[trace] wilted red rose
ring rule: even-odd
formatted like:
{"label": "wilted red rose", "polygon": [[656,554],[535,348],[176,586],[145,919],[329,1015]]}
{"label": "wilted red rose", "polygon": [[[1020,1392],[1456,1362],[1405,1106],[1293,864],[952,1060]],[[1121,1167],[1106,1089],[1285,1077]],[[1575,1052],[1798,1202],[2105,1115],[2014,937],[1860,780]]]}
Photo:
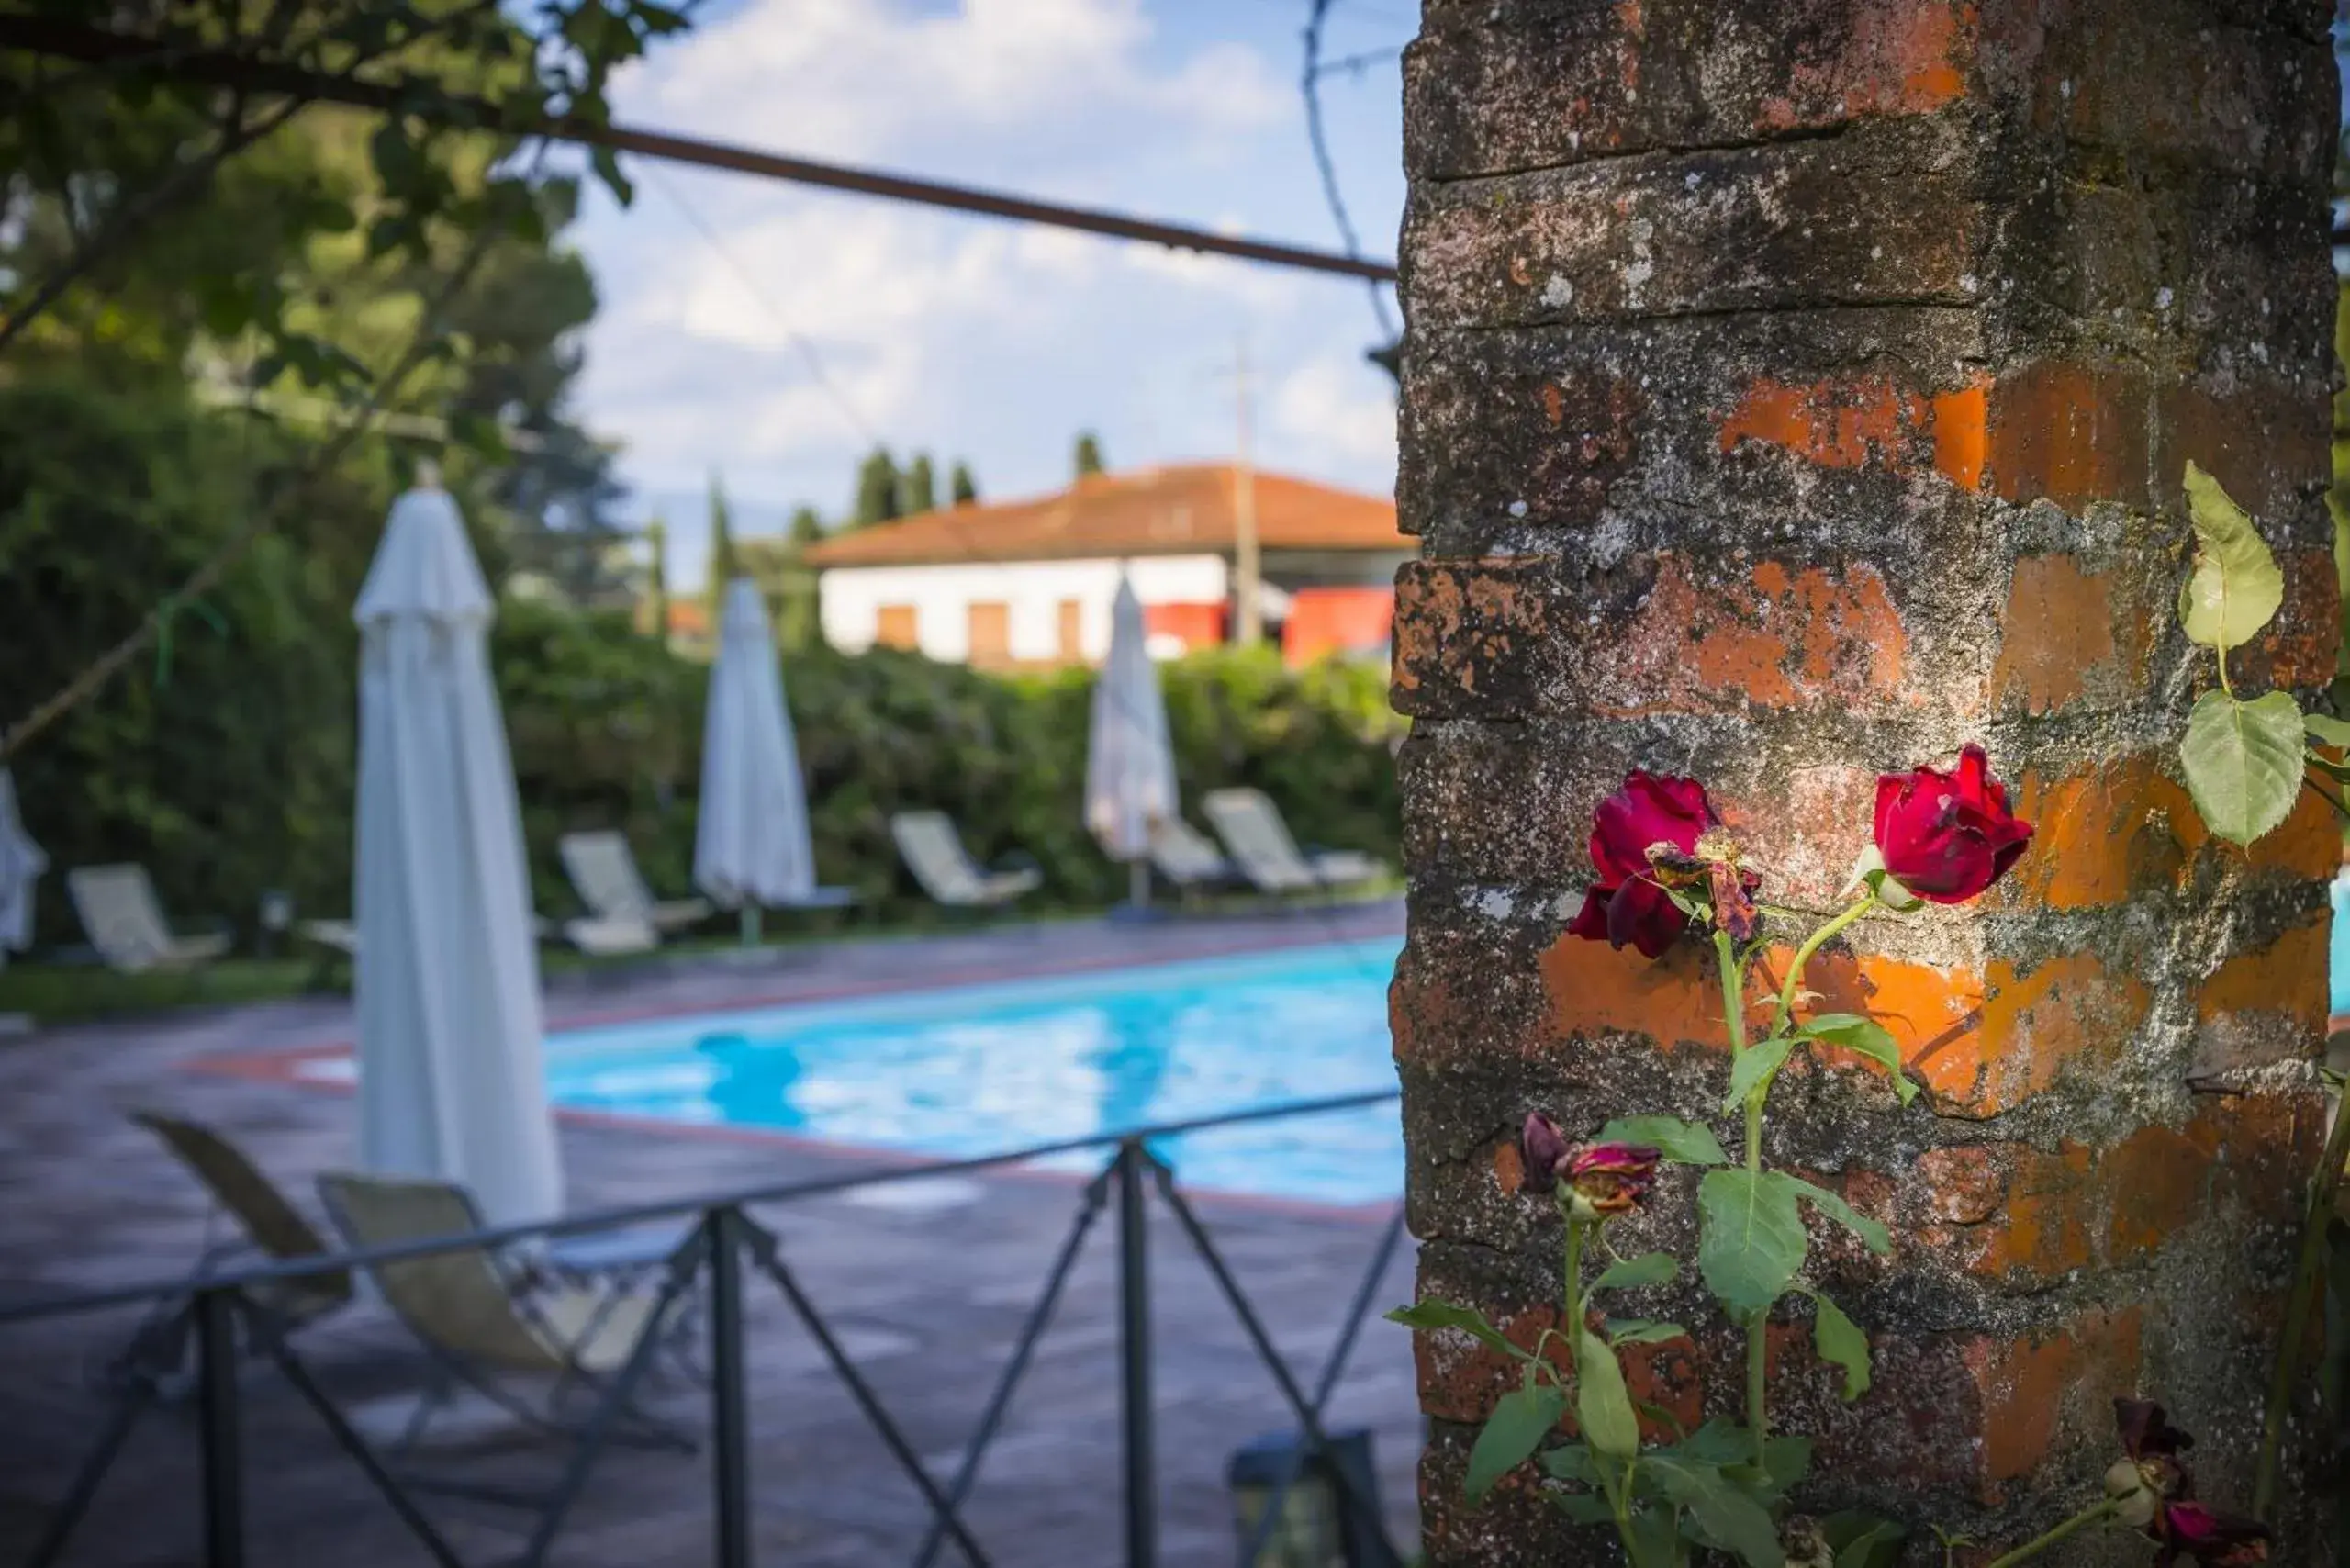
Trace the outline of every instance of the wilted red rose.
{"label": "wilted red rose", "polygon": [[2270,1562],[2271,1533],[2259,1522],[2238,1516],[2220,1514],[2191,1501],[2165,1502],[2145,1533],[2162,1544],[2155,1568],[2165,1568],[2185,1559],[2203,1568],[2249,1568]]}
{"label": "wilted red rose", "polygon": [[1578,1148],[1568,1155],[1560,1173],[1593,1211],[1603,1216],[1627,1213],[1637,1206],[1651,1184],[1662,1152],[1655,1148],[1624,1143],[1604,1143]]}
{"label": "wilted red rose", "polygon": [[1944,903],[1958,903],[1980,894],[2016,861],[2032,836],[2031,825],[2012,814],[2005,787],[1988,774],[1986,755],[1979,745],[1964,749],[1954,773],[1924,767],[1879,778],[1874,819],[1874,839],[1890,875],[1919,898]]}
{"label": "wilted red rose", "polygon": [[1617,949],[1629,945],[1650,958],[1661,958],[1686,928],[1689,918],[1661,884],[1651,850],[1661,850],[1672,864],[1693,863],[1699,837],[1718,822],[1701,784],[1690,778],[1629,773],[1622,789],[1604,800],[1597,808],[1588,847],[1598,877],[1569,930],[1578,937],[1607,940]]}
{"label": "wilted red rose", "polygon": [[2121,1517],[2126,1524],[2151,1529],[2157,1520],[2157,1510],[2165,1498],[2186,1495],[2190,1489],[2189,1480],[2178,1456],[2194,1445],[2191,1435],[2169,1424],[2163,1406],[2154,1402],[2117,1396],[2114,1401],[2117,1429],[2127,1457],[2111,1467],[2106,1478],[2107,1494],[2121,1505]]}
{"label": "wilted red rose", "polygon": [[1559,1126],[1539,1112],[1528,1114],[1521,1132],[1520,1144],[1524,1190],[1544,1194],[1553,1192],[1570,1154],[1570,1147]]}

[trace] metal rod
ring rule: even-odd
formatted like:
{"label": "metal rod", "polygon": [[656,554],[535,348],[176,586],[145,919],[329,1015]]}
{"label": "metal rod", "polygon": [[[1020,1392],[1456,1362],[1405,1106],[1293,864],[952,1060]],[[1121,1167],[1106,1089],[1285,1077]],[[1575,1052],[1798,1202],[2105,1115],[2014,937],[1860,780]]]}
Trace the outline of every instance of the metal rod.
{"label": "metal rod", "polygon": [[1341,1504],[1385,1551],[1393,1551],[1382,1522],[1347,1477],[1324,1428],[1317,1410],[1308,1400],[1203,1224],[1174,1185],[1171,1171],[1154,1159],[1150,1163],[1157,1175],[1161,1196],[1181,1225],[1298,1419],[1310,1443],[1310,1451],[1330,1458],[1329,1474]]}
{"label": "metal rod", "polygon": [[990,1561],[960,1518],[955,1506],[941,1491],[870,1385],[846,1354],[781,1258],[774,1234],[746,1222],[755,1253],[763,1270],[774,1280],[874,1429],[912,1480],[936,1518],[944,1523],[973,1568],[987,1568]]}
{"label": "metal rod", "polygon": [[746,1372],[741,1271],[741,1213],[729,1207],[711,1211],[707,1221],[710,1252],[709,1338],[717,1568],[751,1568],[755,1551],[750,1528],[748,1459],[748,1416],[744,1383]]}
{"label": "metal rod", "polygon": [[381,1459],[330,1400],[288,1346],[283,1329],[270,1315],[249,1301],[241,1303],[247,1333],[259,1344],[292,1386],[319,1417],[339,1447],[357,1464],[441,1568],[465,1568],[460,1558],[418,1506]]}
{"label": "metal rod", "polygon": [[[1112,1133],[1064,1139],[971,1158],[862,1170],[753,1188],[716,1192],[574,1214],[554,1221],[528,1222],[263,1264],[212,1276],[220,1288],[241,1288],[469,1249],[495,1249],[532,1238],[633,1227],[655,1220],[701,1214],[712,1208],[780,1203],[1025,1163],[1049,1156],[1109,1148],[1129,1140],[1162,1139],[1191,1132],[1337,1112],[1396,1102],[1400,1092],[1389,1089],[1269,1105]],[[0,1327],[185,1294],[189,1281],[183,1275],[25,1303],[0,1305]]]}
{"label": "metal rod", "polygon": [[1157,1543],[1155,1453],[1155,1411],[1152,1400],[1152,1354],[1147,1249],[1147,1171],[1150,1163],[1140,1140],[1130,1138],[1121,1143],[1118,1159],[1121,1405],[1126,1568],[1157,1568]]}
{"label": "metal rod", "polygon": [[626,1360],[615,1377],[599,1391],[602,1398],[577,1436],[578,1447],[565,1473],[549,1500],[519,1562],[522,1568],[536,1568],[543,1562],[570,1509],[586,1484],[594,1461],[631,1407],[636,1388],[649,1368],[671,1313],[699,1270],[707,1249],[705,1238],[690,1238],[670,1259],[665,1282]]}
{"label": "metal rod", "polygon": [[244,1544],[238,1352],[235,1327],[235,1291],[208,1288],[196,1295],[195,1305],[198,1361],[198,1383],[205,1557],[207,1568],[242,1568]]}
{"label": "metal rod", "polygon": [[517,137],[532,136],[783,181],[1304,270],[1384,282],[1395,281],[1397,269],[1389,263],[1108,212],[575,118],[518,111],[481,97],[453,93],[430,75],[402,74],[364,81],[218,50],[200,49],[46,17],[0,17],[0,49],[89,62],[135,63],[151,55],[155,71],[168,77],[414,118],[440,126]]}
{"label": "metal rod", "polygon": [[[947,1491],[948,1502],[959,1509],[975,1484],[981,1462],[1039,1340],[1049,1325],[1063,1289],[1092,1226],[1105,1206],[1107,1188],[1117,1168],[1115,1161],[1086,1189],[1085,1200],[1048,1272],[1048,1276],[966,1447],[964,1458]],[[934,1518],[915,1560],[915,1568],[930,1568],[944,1543],[945,1533]]]}
{"label": "metal rod", "polygon": [[[163,1369],[179,1364],[186,1352],[192,1308],[183,1303],[167,1318],[142,1326],[126,1356],[129,1383],[28,1561],[25,1568],[49,1568],[64,1549],[143,1413],[155,1403]],[[151,1352],[153,1367],[143,1364]]]}

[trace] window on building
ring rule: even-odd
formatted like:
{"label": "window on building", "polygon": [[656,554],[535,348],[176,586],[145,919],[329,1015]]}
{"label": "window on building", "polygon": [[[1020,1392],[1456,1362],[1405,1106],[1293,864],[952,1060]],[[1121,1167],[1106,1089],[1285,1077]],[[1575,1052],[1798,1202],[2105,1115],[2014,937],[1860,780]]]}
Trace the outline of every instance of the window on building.
{"label": "window on building", "polygon": [[1009,606],[1002,602],[974,601],[968,606],[968,661],[975,667],[999,667],[1010,663]]}
{"label": "window on building", "polygon": [[914,651],[919,645],[919,630],[917,606],[900,604],[885,604],[877,608],[876,642],[882,646]]}
{"label": "window on building", "polygon": [[1082,658],[1082,603],[1078,599],[1061,599],[1058,605],[1058,656],[1064,662],[1077,662]]}

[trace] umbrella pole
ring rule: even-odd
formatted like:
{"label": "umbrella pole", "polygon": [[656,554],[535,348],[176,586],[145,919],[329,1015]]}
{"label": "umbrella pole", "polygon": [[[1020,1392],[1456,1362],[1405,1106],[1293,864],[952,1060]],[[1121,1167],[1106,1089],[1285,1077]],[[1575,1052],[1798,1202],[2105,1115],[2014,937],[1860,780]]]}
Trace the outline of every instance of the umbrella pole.
{"label": "umbrella pole", "polygon": [[1147,907],[1149,901],[1149,868],[1147,859],[1138,858],[1129,863],[1129,902],[1137,911]]}
{"label": "umbrella pole", "polygon": [[745,947],[759,945],[762,936],[763,909],[756,902],[746,902],[740,912],[740,925],[741,942]]}

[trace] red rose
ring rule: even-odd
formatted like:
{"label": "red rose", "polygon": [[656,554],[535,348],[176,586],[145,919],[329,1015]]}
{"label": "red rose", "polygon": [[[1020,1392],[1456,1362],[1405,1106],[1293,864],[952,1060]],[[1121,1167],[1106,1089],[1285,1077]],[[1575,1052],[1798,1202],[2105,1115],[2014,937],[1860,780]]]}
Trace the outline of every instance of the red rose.
{"label": "red rose", "polygon": [[1650,852],[1657,846],[1680,857],[1694,857],[1700,836],[1718,823],[1701,784],[1692,778],[1633,771],[1619,790],[1597,807],[1589,848],[1598,877],[1569,930],[1579,937],[1606,940],[1618,948],[1630,945],[1650,958],[1661,958],[1686,928],[1689,918],[1661,886]]}
{"label": "red rose", "polygon": [[1935,902],[1958,903],[1980,894],[2011,866],[2028,845],[2033,830],[2010,812],[2006,788],[1988,774],[1986,754],[1976,745],[1964,749],[1955,773],[1925,767],[1880,776],[1874,816],[1874,839],[1890,875],[1913,894]]}

